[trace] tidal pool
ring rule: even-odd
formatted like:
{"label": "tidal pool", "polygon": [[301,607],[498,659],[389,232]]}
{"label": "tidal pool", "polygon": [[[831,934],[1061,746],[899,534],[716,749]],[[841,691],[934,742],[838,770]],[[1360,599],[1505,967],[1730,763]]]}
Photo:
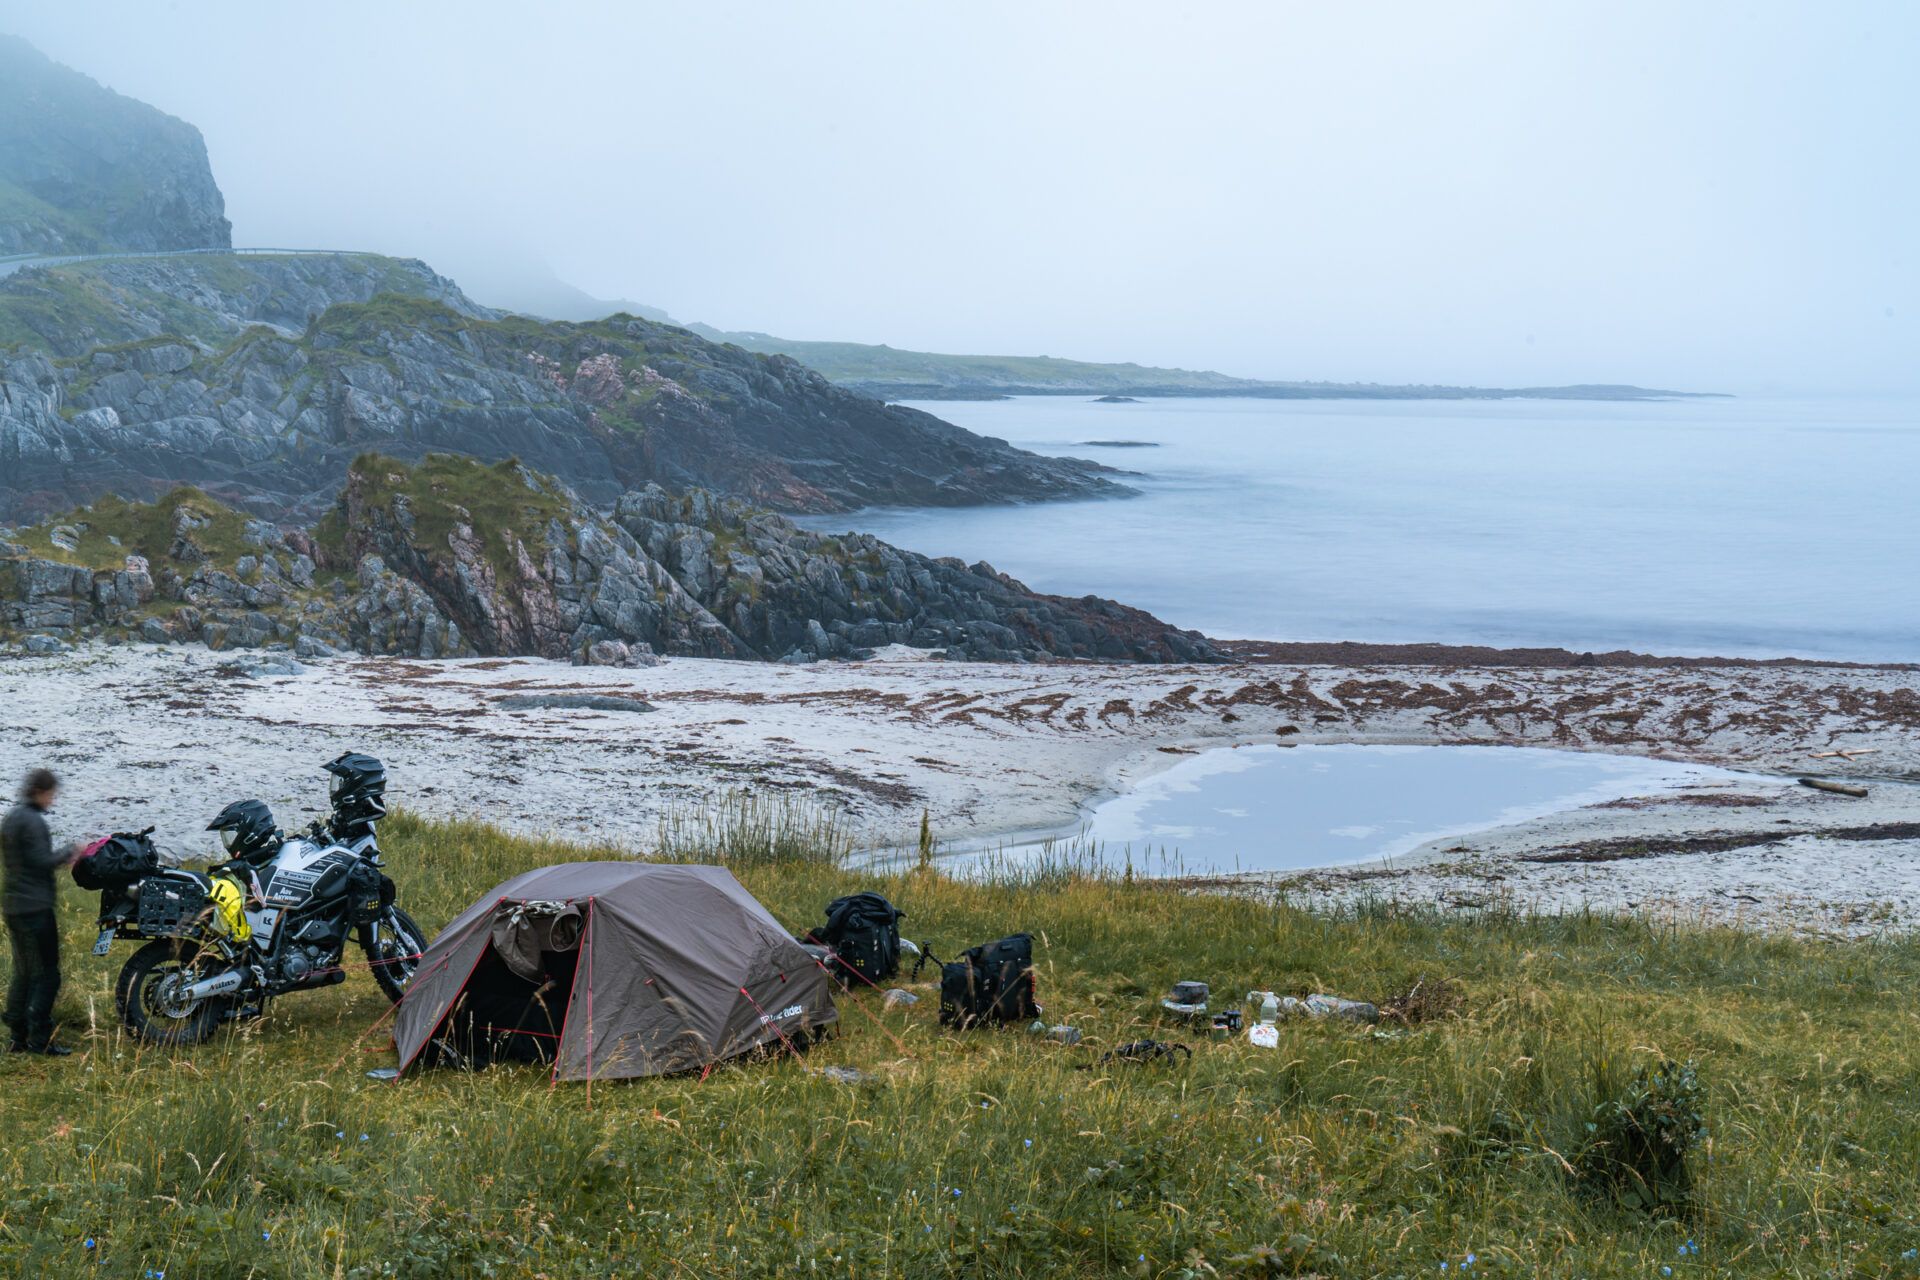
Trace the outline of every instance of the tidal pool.
{"label": "tidal pool", "polygon": [[1465,834],[1569,808],[1748,777],[1723,769],[1631,757],[1501,746],[1252,745],[1209,750],[1185,759],[1093,808],[1072,832],[1036,833],[954,848],[941,861],[953,871],[1061,857],[1132,866],[1139,875],[1167,875],[1296,870],[1392,858],[1439,838]]}

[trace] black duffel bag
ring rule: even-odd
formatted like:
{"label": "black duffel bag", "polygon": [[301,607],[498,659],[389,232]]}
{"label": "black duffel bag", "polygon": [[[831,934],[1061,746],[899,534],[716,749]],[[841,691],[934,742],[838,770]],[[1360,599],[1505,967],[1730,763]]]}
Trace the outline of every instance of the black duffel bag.
{"label": "black duffel bag", "polygon": [[942,965],[940,1024],[963,1029],[989,1023],[1023,1022],[1038,1016],[1031,934],[1021,933],[966,950],[956,961]]}

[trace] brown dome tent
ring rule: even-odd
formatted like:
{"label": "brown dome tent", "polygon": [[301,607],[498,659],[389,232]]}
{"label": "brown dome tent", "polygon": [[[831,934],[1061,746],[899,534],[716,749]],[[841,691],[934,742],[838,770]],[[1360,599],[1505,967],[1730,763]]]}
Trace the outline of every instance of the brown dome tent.
{"label": "brown dome tent", "polygon": [[837,1019],[828,976],[726,869],[713,866],[585,861],[548,867],[517,876],[482,897],[433,939],[397,1011],[394,1036],[401,1069],[440,1062],[477,1066],[501,1059],[549,1062],[558,1081],[646,1076],[697,1068],[765,1046],[791,1045]]}

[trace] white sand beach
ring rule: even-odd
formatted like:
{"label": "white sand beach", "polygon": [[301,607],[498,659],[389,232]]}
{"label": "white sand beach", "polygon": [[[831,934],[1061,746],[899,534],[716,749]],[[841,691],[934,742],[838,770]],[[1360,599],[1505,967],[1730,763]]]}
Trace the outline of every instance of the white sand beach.
{"label": "white sand beach", "polygon": [[[1881,781],[1920,779],[1920,702],[1911,668],[1803,665],[1616,668],[1022,665],[949,663],[896,647],[867,662],[794,666],[678,658],[644,670],[584,668],[529,658],[439,662],[342,656],[289,675],[246,676],[243,657],[195,648],[93,647],[51,657],[0,656],[0,700],[10,723],[0,771],[47,763],[69,779],[57,822],[67,836],[154,825],[163,846],[184,854],[212,852],[203,824],[228,799],[262,797],[291,828],[319,810],[324,794],[320,762],[350,747],[387,760],[397,803],[427,815],[475,817],[516,830],[647,851],[663,816],[744,787],[811,797],[843,814],[858,841],[871,847],[911,841],[924,808],[943,842],[1074,824],[1084,807],[1197,750],[1243,743],[1511,744],[1618,753],[1722,766],[1761,774],[1729,804],[1724,786],[1566,811],[1430,845],[1392,863],[1258,878],[1304,900],[1386,896],[1467,908],[1502,900],[1544,909],[1627,910],[1848,935],[1905,928],[1920,910],[1920,826],[1920,788]],[[545,695],[645,701],[654,711],[530,706],[510,701]],[[1866,799],[1809,791],[1794,780],[1807,773],[1868,783]],[[1812,756],[1843,747],[1873,750],[1850,760]]]}

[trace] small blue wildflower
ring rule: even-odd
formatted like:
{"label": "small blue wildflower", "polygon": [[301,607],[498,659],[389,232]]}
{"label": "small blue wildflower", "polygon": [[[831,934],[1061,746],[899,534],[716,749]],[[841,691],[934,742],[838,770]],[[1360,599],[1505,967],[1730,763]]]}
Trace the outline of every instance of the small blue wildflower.
{"label": "small blue wildflower", "polygon": [[359,1141],[364,1143],[369,1141],[370,1139],[369,1135],[365,1133],[361,1133],[359,1136]]}
{"label": "small blue wildflower", "polygon": [[950,1189],[953,1197],[957,1198],[961,1196],[962,1192],[960,1188],[955,1187]]}
{"label": "small blue wildflower", "polygon": [[1025,1148],[1031,1148],[1032,1144],[1032,1140],[1030,1138],[1024,1140],[1024,1144]]}
{"label": "small blue wildflower", "polygon": [[1264,1142],[1264,1136],[1256,1136],[1256,1143],[1259,1144]]}
{"label": "small blue wildflower", "polygon": [[271,1241],[271,1231],[263,1231],[262,1236],[263,1241]]}
{"label": "small blue wildflower", "polygon": [[1466,1256],[1464,1266],[1471,1266],[1475,1264],[1477,1260],[1477,1255],[1470,1253]]}
{"label": "small blue wildflower", "polygon": [[1448,1269],[1448,1263],[1444,1260],[1439,1263],[1439,1270],[1443,1272]]}
{"label": "small blue wildflower", "polygon": [[93,1250],[96,1246],[95,1238],[89,1237],[84,1240],[83,1245],[84,1249]]}
{"label": "small blue wildflower", "polygon": [[1143,1253],[1138,1256],[1138,1261],[1145,1262],[1145,1257]]}
{"label": "small blue wildflower", "polygon": [[344,1139],[345,1135],[344,1131],[336,1131],[336,1139]]}
{"label": "small blue wildflower", "polygon": [[924,1226],[924,1231],[930,1234],[932,1229],[930,1225]]}
{"label": "small blue wildflower", "polygon": [[1661,1272],[1663,1276],[1669,1276],[1672,1274],[1672,1270],[1671,1266],[1666,1266],[1662,1265]]}
{"label": "small blue wildflower", "polygon": [[1920,1258],[1920,1247],[1910,1248],[1904,1251],[1901,1256],[1904,1259],[1911,1259]]}

